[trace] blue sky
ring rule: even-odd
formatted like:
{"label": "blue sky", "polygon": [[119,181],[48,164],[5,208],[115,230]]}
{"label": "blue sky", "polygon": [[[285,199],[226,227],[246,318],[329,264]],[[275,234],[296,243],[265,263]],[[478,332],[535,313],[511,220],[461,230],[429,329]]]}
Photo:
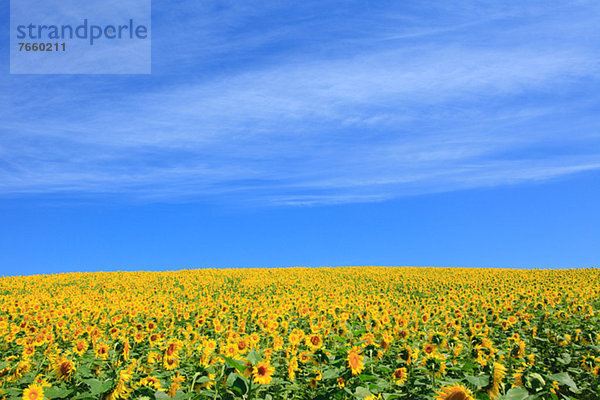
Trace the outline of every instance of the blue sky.
{"label": "blue sky", "polygon": [[[504,3],[499,2],[333,1],[189,1],[178,4],[155,0],[152,4],[152,75],[9,75],[8,39],[1,41],[0,122],[0,273],[5,275],[90,270],[186,268],[208,266],[375,265],[419,265],[537,267],[597,266],[600,259],[600,118],[600,55],[599,3],[593,1]],[[0,6],[2,33],[9,38],[7,1]]]}

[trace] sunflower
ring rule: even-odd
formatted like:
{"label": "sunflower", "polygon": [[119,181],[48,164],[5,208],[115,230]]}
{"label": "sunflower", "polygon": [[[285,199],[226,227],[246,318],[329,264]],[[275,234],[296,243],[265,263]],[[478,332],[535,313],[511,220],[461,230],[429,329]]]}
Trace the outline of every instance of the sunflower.
{"label": "sunflower", "polygon": [[25,360],[20,362],[19,362],[13,373],[12,378],[13,380],[17,380],[19,379],[31,369],[31,364],[29,361]]}
{"label": "sunflower", "polygon": [[364,366],[363,361],[363,357],[360,353],[359,348],[355,347],[351,349],[347,357],[348,364],[351,370],[353,375],[357,375],[363,370]]}
{"label": "sunflower", "polygon": [[559,383],[557,381],[553,381],[552,384],[552,388],[551,386],[550,392],[556,395],[558,390],[559,390]]}
{"label": "sunflower", "polygon": [[210,380],[205,382],[200,385],[200,387],[207,389],[211,389],[214,386],[215,382],[216,375],[211,373],[208,373],[207,376]]}
{"label": "sunflower", "polygon": [[455,358],[459,356],[463,349],[463,344],[461,343],[457,343],[454,347],[453,351],[453,355]]}
{"label": "sunflower", "polygon": [[130,344],[128,339],[126,338],[123,343],[123,357],[125,360],[129,360],[129,356],[131,348]]}
{"label": "sunflower", "polygon": [[489,396],[492,400],[499,398],[500,394],[500,387],[504,378],[506,374],[506,367],[499,363],[494,363],[493,368],[492,381],[489,388],[487,392]]}
{"label": "sunflower", "polygon": [[133,336],[134,341],[137,343],[141,343],[144,339],[144,333],[140,331],[137,331]]}
{"label": "sunflower", "polygon": [[393,377],[397,385],[402,385],[407,379],[407,370],[404,366],[400,368],[396,369],[393,374]]}
{"label": "sunflower", "polygon": [[110,336],[115,340],[119,333],[119,331],[117,327],[112,327],[109,331]]}
{"label": "sunflower", "polygon": [[260,340],[260,335],[258,333],[254,332],[249,337],[250,340],[253,345],[257,344]]}
{"label": "sunflower", "polygon": [[35,353],[36,350],[35,347],[30,345],[31,346],[25,346],[23,350],[23,359],[32,358]]}
{"label": "sunflower", "polygon": [[153,388],[157,390],[160,390],[162,386],[160,380],[157,378],[152,376],[148,376],[146,377],[141,379],[138,383],[139,386],[145,386]]}
{"label": "sunflower", "polygon": [[317,370],[313,371],[316,375],[309,380],[309,386],[314,389],[318,386],[318,382],[322,380],[322,376],[321,371]]}
{"label": "sunflower", "polygon": [[268,362],[264,361],[260,361],[256,366],[253,371],[254,381],[260,384],[266,384],[270,383],[272,379],[272,375],[274,371],[274,367],[271,367]]}
{"label": "sunflower", "polygon": [[284,343],[284,339],[279,336],[274,336],[273,339],[273,349],[275,350],[279,350],[283,348]]}
{"label": "sunflower", "polygon": [[390,348],[391,344],[393,341],[393,336],[392,336],[388,333],[384,333],[383,332],[382,337],[380,344],[380,347],[385,351],[386,351]]}
{"label": "sunflower", "polygon": [[235,343],[230,343],[226,345],[224,346],[226,347],[222,347],[221,352],[224,355],[230,358],[235,358],[238,353],[238,347]]}
{"label": "sunflower", "polygon": [[96,346],[95,353],[96,357],[105,360],[108,358],[109,352],[109,347],[107,344],[101,343]]}
{"label": "sunflower", "polygon": [[405,346],[401,349],[400,350],[398,354],[398,359],[403,362],[409,365],[410,365],[414,357],[413,351],[409,345]]}
{"label": "sunflower", "polygon": [[362,346],[365,347],[371,345],[376,345],[375,338],[376,340],[375,335],[369,332],[364,334],[363,334],[360,339],[360,340],[364,342]]}
{"label": "sunflower", "polygon": [[44,376],[40,374],[41,375],[36,376],[35,380],[34,378],[34,383],[40,385],[42,388],[47,387],[51,387],[51,385]]}
{"label": "sunflower", "polygon": [[160,355],[156,352],[154,351],[150,351],[147,356],[146,359],[146,363],[151,364],[155,364],[158,360]]}
{"label": "sunflower", "polygon": [[425,343],[423,347],[423,349],[424,353],[428,354],[432,354],[435,350],[435,346],[429,343]]}
{"label": "sunflower", "polygon": [[69,382],[75,370],[75,367],[72,361],[63,357],[59,357],[54,363],[53,372],[57,379]]}
{"label": "sunflower", "polygon": [[158,345],[158,343],[160,340],[161,339],[159,334],[157,333],[152,333],[148,338],[148,340],[151,346],[153,347]]}
{"label": "sunflower", "polygon": [[296,376],[295,371],[299,369],[299,367],[298,360],[296,356],[293,356],[290,360],[288,366],[288,375],[290,382],[294,382]]}
{"label": "sunflower", "polygon": [[308,363],[311,359],[311,357],[309,353],[305,352],[301,352],[299,355],[299,361],[302,363]]}
{"label": "sunflower", "polygon": [[127,397],[131,389],[128,388],[126,384],[132,377],[130,371],[126,370],[121,370],[119,373],[119,378],[115,387],[112,392],[108,394],[105,398],[105,400],[113,400],[125,398]]}
{"label": "sunflower", "polygon": [[219,333],[223,331],[224,329],[223,325],[217,320],[213,320],[213,326],[216,333]]}
{"label": "sunflower", "polygon": [[40,385],[34,384],[30,384],[23,392],[23,400],[43,400],[44,398],[44,394],[43,389]]}
{"label": "sunflower", "polygon": [[454,385],[442,387],[441,391],[437,392],[436,400],[474,400],[473,395],[471,391],[465,387],[459,384],[452,384]]}
{"label": "sunflower", "polygon": [[425,367],[431,374],[435,374],[436,377],[440,377],[442,375],[446,372],[446,365],[443,357],[437,354],[433,353],[426,356],[422,363]]}
{"label": "sunflower", "polygon": [[323,339],[322,339],[321,335],[313,334],[315,335],[310,335],[306,337],[305,342],[307,346],[309,346],[312,351],[315,351],[322,347],[323,343]]}
{"label": "sunflower", "polygon": [[240,354],[242,354],[248,351],[249,347],[249,344],[247,340],[243,338],[239,338],[236,343],[237,347],[237,352]]}
{"label": "sunflower", "polygon": [[247,361],[244,366],[243,374],[246,378],[250,378],[251,377],[253,372],[253,368],[254,368],[251,362]]}
{"label": "sunflower", "polygon": [[513,382],[512,387],[519,386],[523,386],[523,381],[522,381],[524,370],[524,368],[520,368],[516,369],[512,376],[513,376]]}
{"label": "sunflower", "polygon": [[489,338],[485,337],[481,337],[481,346],[486,349],[491,350],[493,349],[493,343]]}
{"label": "sunflower", "polygon": [[212,339],[207,339],[209,340],[203,340],[202,343],[202,347],[204,348],[204,352],[208,353],[208,354],[212,353],[216,349],[217,345],[216,341]]}
{"label": "sunflower", "polygon": [[263,355],[265,359],[270,359],[272,356],[274,350],[271,348],[267,348],[263,351]]}
{"label": "sunflower", "polygon": [[80,357],[88,348],[88,344],[86,340],[84,339],[80,339],[74,344],[73,348],[73,352],[79,355]]}
{"label": "sunflower", "polygon": [[587,371],[590,372],[592,371],[595,365],[595,358],[588,354],[582,356],[581,366]]}
{"label": "sunflower", "polygon": [[169,357],[176,356],[183,346],[182,342],[178,340],[171,340],[167,345],[165,352],[166,352],[166,356]]}
{"label": "sunflower", "polygon": [[178,371],[177,374],[173,379],[168,392],[169,397],[173,398],[175,395],[177,391],[181,386],[181,384],[185,381],[185,377],[180,375]]}
{"label": "sunflower", "polygon": [[178,367],[179,363],[179,360],[177,359],[178,358],[165,356],[163,359],[163,367],[168,370],[173,370]]}
{"label": "sunflower", "polygon": [[288,336],[288,340],[291,346],[298,346],[301,342],[301,336],[294,332],[293,332]]}

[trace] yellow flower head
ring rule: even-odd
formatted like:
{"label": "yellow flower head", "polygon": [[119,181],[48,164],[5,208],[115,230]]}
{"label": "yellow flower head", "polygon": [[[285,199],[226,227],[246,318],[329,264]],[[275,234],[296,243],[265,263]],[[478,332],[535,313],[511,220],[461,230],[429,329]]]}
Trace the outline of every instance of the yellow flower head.
{"label": "yellow flower head", "polygon": [[265,361],[261,361],[253,368],[253,372],[254,382],[261,384],[267,384],[271,382],[274,369],[269,363]]}
{"label": "yellow flower head", "polygon": [[347,361],[353,375],[360,374],[364,367],[363,361],[363,357],[360,353],[360,349],[357,347],[353,347],[355,348],[351,349],[347,357]]}
{"label": "yellow flower head", "polygon": [[441,391],[437,392],[436,400],[474,400],[472,392],[467,388],[459,384],[452,384],[454,385],[446,386],[442,387]]}
{"label": "yellow flower head", "polygon": [[393,374],[393,378],[396,384],[398,385],[402,385],[407,379],[407,370],[405,367],[401,367],[396,369]]}
{"label": "yellow flower head", "polygon": [[44,393],[43,389],[40,385],[36,384],[30,384],[23,392],[23,400],[43,400],[44,398]]}

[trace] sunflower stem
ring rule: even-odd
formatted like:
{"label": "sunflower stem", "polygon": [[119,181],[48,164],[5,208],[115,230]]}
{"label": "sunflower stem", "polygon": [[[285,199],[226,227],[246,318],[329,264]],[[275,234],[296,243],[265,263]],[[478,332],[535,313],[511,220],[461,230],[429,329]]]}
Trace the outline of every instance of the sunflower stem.
{"label": "sunflower stem", "polygon": [[252,389],[253,377],[251,376],[249,380],[249,384],[248,395],[247,399],[250,400],[252,399]]}
{"label": "sunflower stem", "polygon": [[198,375],[198,373],[196,373],[193,378],[192,383],[190,387],[190,392],[193,392],[196,379]]}

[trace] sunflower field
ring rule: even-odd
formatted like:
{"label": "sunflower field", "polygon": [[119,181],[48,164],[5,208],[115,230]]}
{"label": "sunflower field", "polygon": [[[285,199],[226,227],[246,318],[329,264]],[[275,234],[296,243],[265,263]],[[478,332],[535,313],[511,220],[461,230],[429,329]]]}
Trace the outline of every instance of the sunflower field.
{"label": "sunflower field", "polygon": [[0,399],[104,399],[209,399],[218,400],[249,399],[432,399],[455,400],[486,399],[600,399],[600,269],[546,270],[350,267],[346,268],[212,269],[154,272],[78,273],[0,278]]}

